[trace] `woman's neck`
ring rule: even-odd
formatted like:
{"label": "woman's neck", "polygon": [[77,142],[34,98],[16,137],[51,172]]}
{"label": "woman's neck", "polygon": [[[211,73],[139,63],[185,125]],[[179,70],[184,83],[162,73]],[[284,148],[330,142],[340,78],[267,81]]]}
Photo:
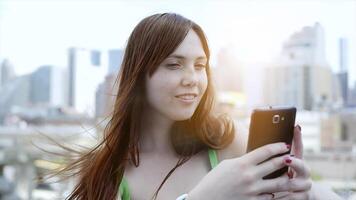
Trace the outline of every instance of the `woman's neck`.
{"label": "woman's neck", "polygon": [[173,121],[169,119],[160,113],[151,109],[147,108],[144,112],[142,116],[141,122],[140,141],[140,153],[156,153],[161,155],[168,154],[176,154],[171,143],[170,135],[170,131],[172,124],[173,126]]}

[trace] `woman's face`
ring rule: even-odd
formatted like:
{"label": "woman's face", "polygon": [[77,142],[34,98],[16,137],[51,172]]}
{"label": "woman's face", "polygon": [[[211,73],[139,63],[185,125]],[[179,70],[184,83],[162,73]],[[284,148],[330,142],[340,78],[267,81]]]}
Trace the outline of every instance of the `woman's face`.
{"label": "woman's face", "polygon": [[190,30],[186,37],[174,52],[161,63],[151,77],[147,76],[146,79],[146,91],[148,104],[153,112],[155,112],[171,120],[178,121],[189,119],[193,114],[197,107],[208,85],[206,69],[207,59],[199,38],[197,34],[192,30]]}

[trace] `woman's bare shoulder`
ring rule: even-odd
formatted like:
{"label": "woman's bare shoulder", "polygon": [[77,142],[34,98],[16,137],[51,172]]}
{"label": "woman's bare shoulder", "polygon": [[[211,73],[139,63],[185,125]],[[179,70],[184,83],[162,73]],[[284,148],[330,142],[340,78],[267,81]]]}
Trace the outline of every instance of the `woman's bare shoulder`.
{"label": "woman's bare shoulder", "polygon": [[248,135],[248,126],[242,123],[239,123],[235,121],[234,123],[235,129],[235,135],[234,139],[230,145],[229,145],[225,148],[218,151],[218,158],[221,163],[222,160],[229,159],[239,157],[245,154],[247,145]]}

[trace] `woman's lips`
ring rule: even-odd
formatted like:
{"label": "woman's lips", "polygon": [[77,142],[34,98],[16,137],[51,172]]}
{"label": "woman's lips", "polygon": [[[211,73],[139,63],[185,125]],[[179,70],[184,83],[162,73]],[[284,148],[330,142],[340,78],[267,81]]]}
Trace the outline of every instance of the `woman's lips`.
{"label": "woman's lips", "polygon": [[185,103],[190,103],[194,102],[197,96],[196,94],[183,94],[175,96],[177,98],[181,101]]}

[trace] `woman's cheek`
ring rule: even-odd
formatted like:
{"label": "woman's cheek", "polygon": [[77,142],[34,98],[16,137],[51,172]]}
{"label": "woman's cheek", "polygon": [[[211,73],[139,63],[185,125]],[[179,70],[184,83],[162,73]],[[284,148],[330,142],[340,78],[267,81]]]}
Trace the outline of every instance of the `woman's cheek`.
{"label": "woman's cheek", "polygon": [[204,72],[201,76],[199,80],[200,80],[199,82],[199,86],[202,93],[202,95],[203,95],[207,88],[208,84],[208,80],[206,72]]}

